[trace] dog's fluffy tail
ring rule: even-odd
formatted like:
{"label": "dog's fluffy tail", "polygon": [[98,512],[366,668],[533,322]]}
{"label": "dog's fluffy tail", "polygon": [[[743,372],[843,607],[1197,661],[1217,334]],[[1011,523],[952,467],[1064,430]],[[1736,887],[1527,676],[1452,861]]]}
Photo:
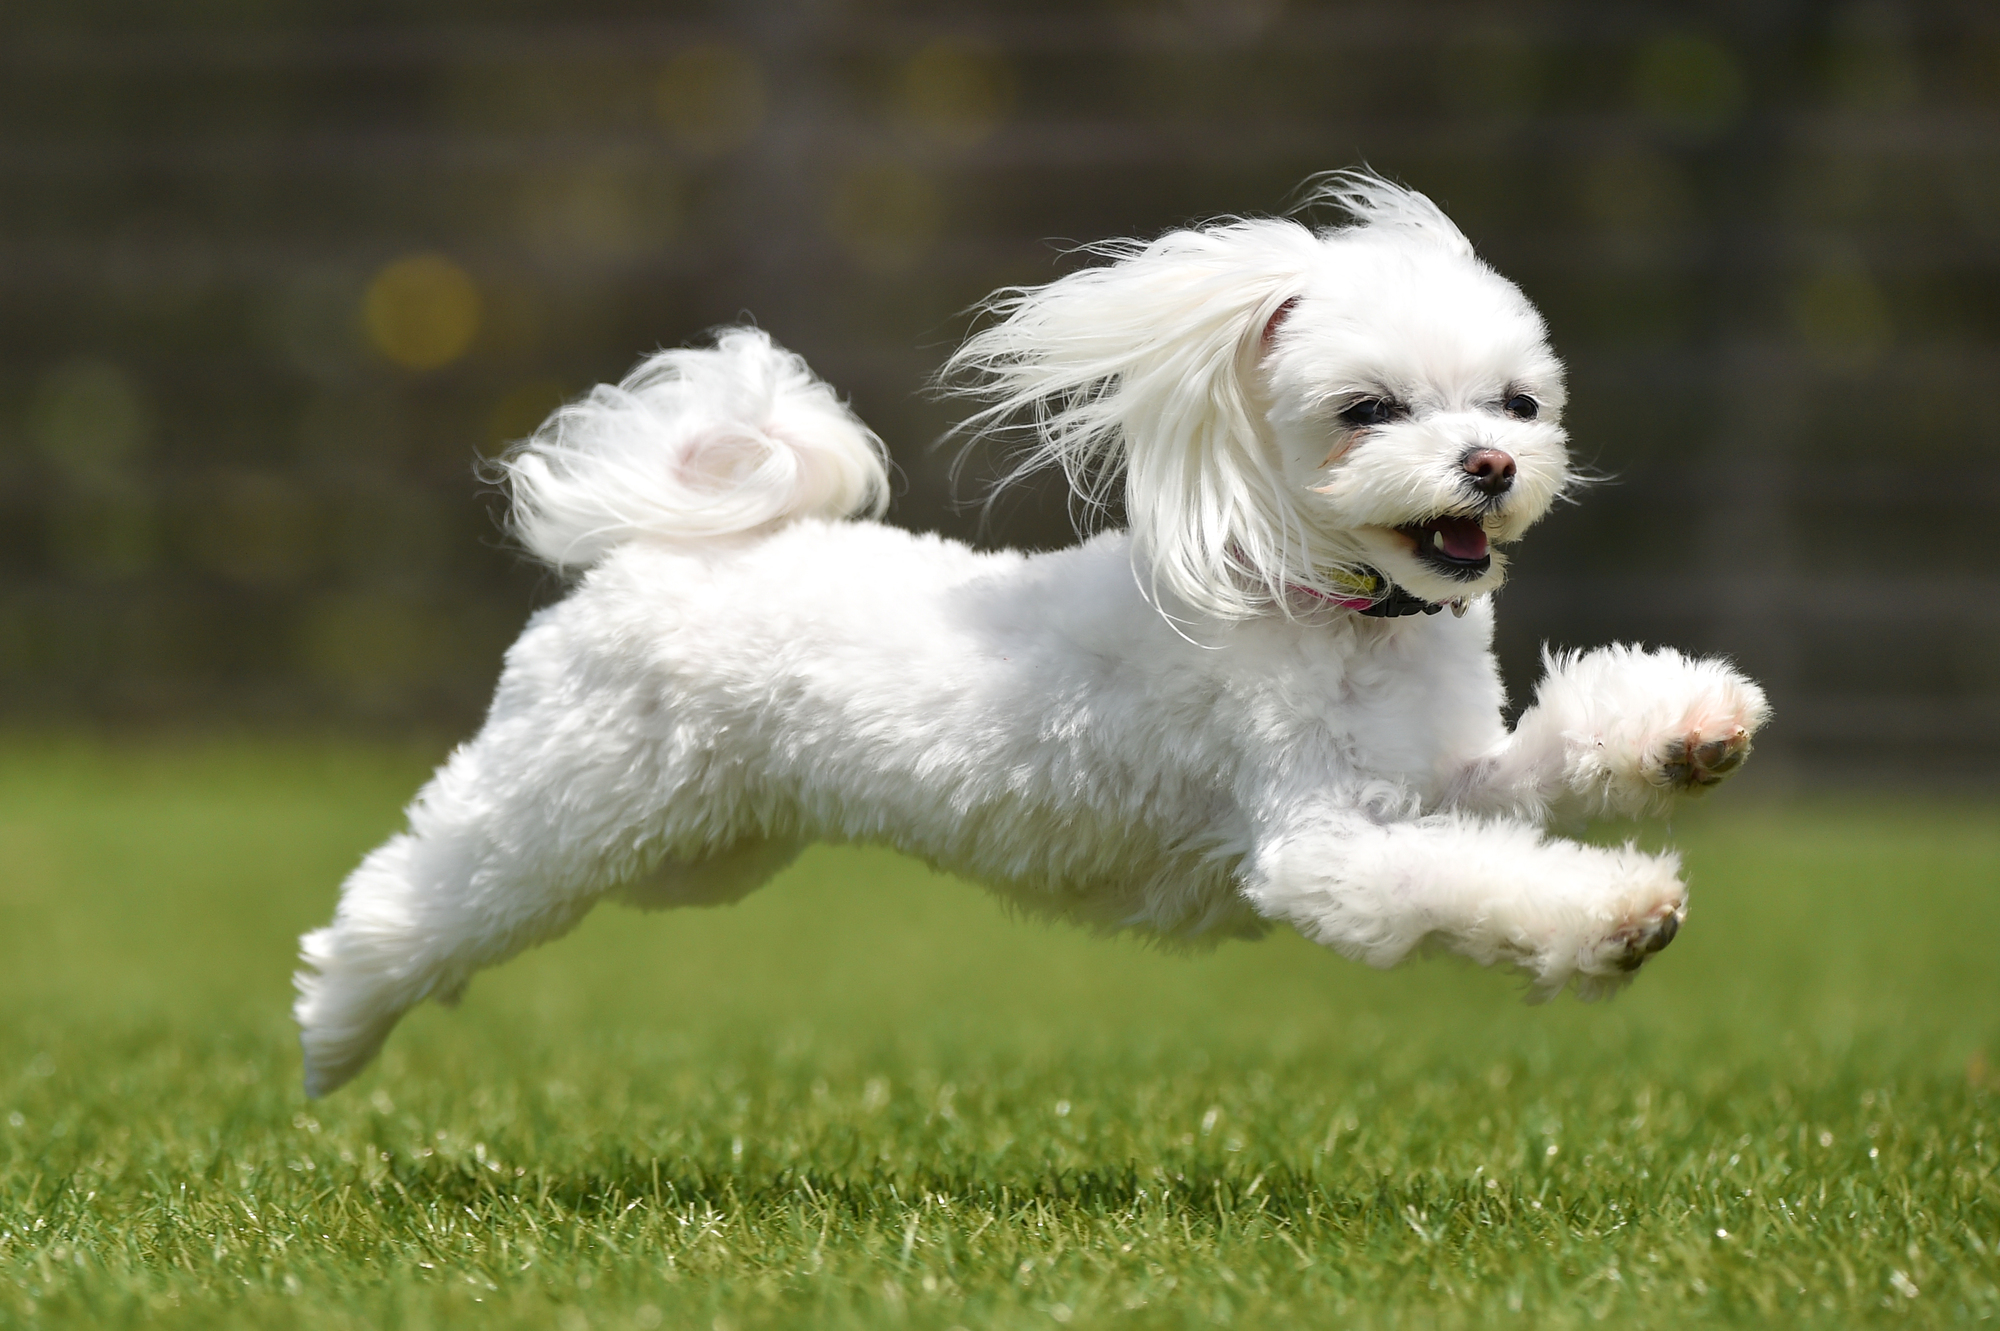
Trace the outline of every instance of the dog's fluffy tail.
{"label": "dog's fluffy tail", "polygon": [[621,544],[641,538],[700,539],[746,533],[800,519],[880,515],[889,495],[886,453],[881,442],[799,358],[753,327],[723,329],[712,347],[662,351],[644,360],[618,386],[600,385],[583,398],[562,407],[499,464],[512,494],[512,526],[530,551],[561,570],[587,569]]}

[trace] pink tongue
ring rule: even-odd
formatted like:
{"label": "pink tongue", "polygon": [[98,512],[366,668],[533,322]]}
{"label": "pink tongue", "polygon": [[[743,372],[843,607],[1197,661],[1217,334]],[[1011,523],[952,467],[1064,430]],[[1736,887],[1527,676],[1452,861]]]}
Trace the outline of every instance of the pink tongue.
{"label": "pink tongue", "polygon": [[1427,525],[1437,531],[1442,538],[1443,551],[1454,559],[1475,561],[1488,556],[1488,542],[1486,534],[1480,524],[1469,518],[1453,516],[1440,518]]}

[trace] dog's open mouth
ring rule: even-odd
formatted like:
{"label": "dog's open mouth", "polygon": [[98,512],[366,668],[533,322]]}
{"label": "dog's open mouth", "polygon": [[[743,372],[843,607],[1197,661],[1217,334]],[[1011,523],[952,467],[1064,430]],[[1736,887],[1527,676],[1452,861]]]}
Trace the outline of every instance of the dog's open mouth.
{"label": "dog's open mouth", "polygon": [[1423,522],[1402,526],[1395,530],[1414,541],[1417,558],[1436,572],[1460,580],[1470,580],[1485,574],[1492,565],[1487,533],[1476,519],[1446,514]]}

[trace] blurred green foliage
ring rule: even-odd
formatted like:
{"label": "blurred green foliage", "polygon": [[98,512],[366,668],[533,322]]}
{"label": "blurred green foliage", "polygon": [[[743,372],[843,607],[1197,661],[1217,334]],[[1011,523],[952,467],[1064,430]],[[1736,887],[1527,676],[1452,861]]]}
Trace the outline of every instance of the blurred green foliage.
{"label": "blurred green foliage", "polygon": [[981,457],[954,494],[948,453],[930,448],[952,415],[920,390],[983,293],[1060,271],[1064,245],[1236,211],[1279,211],[1307,173],[1363,160],[1434,195],[1544,310],[1573,371],[1571,425],[1581,459],[1614,476],[1529,539],[1506,597],[1501,649],[1520,690],[1539,642],[1638,637],[1734,653],[1773,688],[1772,769],[1979,771],[2000,751],[2000,583],[1986,558],[2000,420],[1987,406],[2000,326],[2000,23],[1992,7],[1955,0],[1409,5],[1376,0],[1107,0],[1100,4],[750,0],[740,4],[36,3],[0,15],[0,693],[11,719],[324,721],[463,726],[479,712],[501,649],[528,608],[558,588],[507,550],[471,465],[529,430],[554,401],[621,373],[639,354],[748,313],[810,358],[890,440],[906,481],[891,520],[988,539],[1055,544],[1070,532],[1060,495],[1021,495],[981,524]]}

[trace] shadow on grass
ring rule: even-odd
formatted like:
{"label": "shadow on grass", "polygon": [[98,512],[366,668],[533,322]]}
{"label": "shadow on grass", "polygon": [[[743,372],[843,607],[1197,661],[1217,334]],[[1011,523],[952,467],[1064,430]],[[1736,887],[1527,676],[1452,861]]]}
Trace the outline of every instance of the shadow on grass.
{"label": "shadow on grass", "polygon": [[411,1201],[475,1213],[507,1198],[558,1211],[585,1226],[607,1223],[638,1206],[669,1215],[767,1217],[791,1211],[860,1227],[934,1208],[956,1216],[991,1215],[1001,1220],[1060,1215],[1074,1220],[1191,1221],[1221,1231],[1250,1220],[1353,1230],[1412,1230],[1427,1240],[1446,1230],[1527,1219],[1592,1229],[1644,1204],[1637,1196],[1595,1188],[1587,1198],[1564,1198],[1549,1180],[1529,1178],[1502,1185],[1480,1179],[1392,1178],[1361,1169],[1328,1168],[1329,1177],[1285,1166],[1254,1173],[1207,1168],[1170,1171],[1136,1166],[991,1174],[949,1170],[885,1171],[862,1177],[786,1168],[764,1177],[633,1158],[621,1169],[513,1179],[495,1177],[469,1163],[445,1175],[404,1167],[396,1171]]}

